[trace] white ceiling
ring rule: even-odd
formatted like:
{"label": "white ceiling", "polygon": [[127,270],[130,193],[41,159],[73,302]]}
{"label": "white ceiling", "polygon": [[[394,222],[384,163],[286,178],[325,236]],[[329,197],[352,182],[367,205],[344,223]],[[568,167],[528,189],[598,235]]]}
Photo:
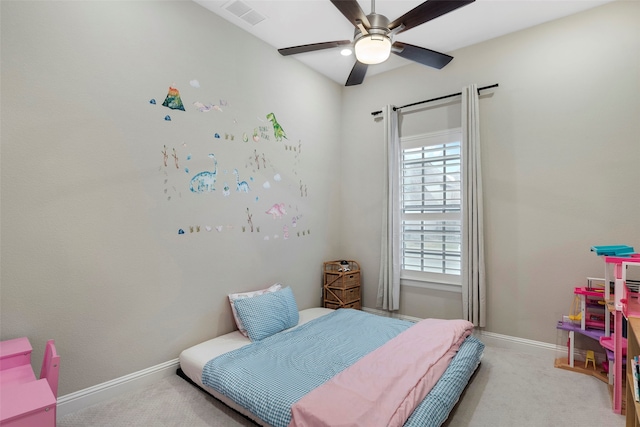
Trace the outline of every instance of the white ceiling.
{"label": "white ceiling", "polygon": [[[398,35],[393,39],[444,53],[529,27],[566,16],[607,3],[614,0],[478,0],[470,4]],[[313,43],[340,40],[352,40],[354,27],[329,0],[193,0],[199,4],[269,44],[275,49]],[[287,60],[298,60],[340,84],[344,84],[355,61],[353,56],[347,57],[341,56],[340,49],[336,48],[290,56]],[[375,12],[384,15],[392,21],[420,4],[424,0],[377,0],[375,4]],[[368,67],[367,76],[376,74],[409,64],[414,62],[393,55],[385,63]],[[357,0],[366,15],[371,13],[371,0]],[[252,9],[246,14],[241,14],[243,7]],[[240,17],[228,10],[236,10]],[[253,25],[249,21],[261,20]]]}

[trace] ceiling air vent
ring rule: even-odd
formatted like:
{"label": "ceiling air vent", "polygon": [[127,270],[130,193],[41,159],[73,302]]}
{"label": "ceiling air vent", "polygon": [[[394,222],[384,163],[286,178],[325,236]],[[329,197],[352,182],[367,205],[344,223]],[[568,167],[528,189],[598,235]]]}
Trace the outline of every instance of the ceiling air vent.
{"label": "ceiling air vent", "polygon": [[263,15],[253,9],[241,0],[236,0],[228,3],[224,8],[236,16],[242,19],[246,22],[253,26],[266,19]]}

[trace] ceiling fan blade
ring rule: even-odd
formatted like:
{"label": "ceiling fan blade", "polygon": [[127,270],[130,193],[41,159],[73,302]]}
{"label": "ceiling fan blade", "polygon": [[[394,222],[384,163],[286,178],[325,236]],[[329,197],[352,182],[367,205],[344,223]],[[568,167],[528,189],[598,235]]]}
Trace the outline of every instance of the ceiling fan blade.
{"label": "ceiling fan blade", "polygon": [[368,65],[357,61],[356,62],[349,76],[345,85],[346,86],[358,85],[362,83],[365,77]]}
{"label": "ceiling fan blade", "polygon": [[408,12],[399,18],[390,23],[389,28],[392,30],[400,25],[404,25],[404,28],[397,32],[402,32],[422,24],[459,8],[468,5],[476,0],[428,0]]}
{"label": "ceiling fan blade", "polygon": [[285,56],[302,53],[309,52],[326,49],[333,48],[345,45],[350,45],[352,42],[349,40],[338,40],[340,41],[335,41],[319,43],[296,46],[278,49],[278,51],[281,55]]}
{"label": "ceiling fan blade", "polygon": [[330,0],[334,5],[354,26],[358,26],[358,21],[362,22],[365,28],[370,28],[370,24],[368,19],[366,15],[356,0]]}
{"label": "ceiling fan blade", "polygon": [[392,52],[401,57],[435,68],[440,69],[447,65],[454,57],[428,49],[397,41],[393,43]]}

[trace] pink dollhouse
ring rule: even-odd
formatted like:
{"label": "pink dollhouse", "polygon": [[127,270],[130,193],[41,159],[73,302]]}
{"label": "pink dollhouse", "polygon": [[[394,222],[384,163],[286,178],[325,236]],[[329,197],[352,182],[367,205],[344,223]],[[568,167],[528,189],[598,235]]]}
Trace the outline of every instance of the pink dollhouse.
{"label": "pink dollhouse", "polygon": [[[623,317],[633,316],[640,317],[639,289],[631,289],[627,280],[627,268],[632,265],[640,267],[640,254],[634,252],[634,248],[624,245],[615,246],[595,246],[590,249],[603,258],[605,265],[605,276],[603,280],[603,289],[594,289],[589,280],[587,288],[578,287],[574,289],[574,294],[580,305],[579,309],[558,323],[557,328],[569,331],[567,363],[560,359],[556,359],[556,367],[574,370],[593,375],[607,381],[611,385],[613,392],[612,400],[613,412],[620,414],[622,410],[622,388],[624,380],[622,370],[626,363],[627,340],[623,336]],[[574,353],[574,340],[576,332],[597,340],[605,351],[608,360],[602,364],[607,377],[600,377],[598,371],[584,369],[575,366]],[[593,309],[600,305],[604,307],[599,311]],[[611,294],[611,285],[613,285],[613,294]]]}

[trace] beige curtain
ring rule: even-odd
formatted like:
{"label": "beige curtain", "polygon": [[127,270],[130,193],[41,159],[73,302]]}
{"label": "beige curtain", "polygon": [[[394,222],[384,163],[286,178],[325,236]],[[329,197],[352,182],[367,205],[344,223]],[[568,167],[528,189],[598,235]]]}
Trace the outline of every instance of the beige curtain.
{"label": "beige curtain", "polygon": [[385,154],[384,171],[385,180],[383,188],[383,209],[381,247],[381,255],[378,294],[377,295],[377,308],[392,311],[399,310],[400,280],[400,198],[398,193],[400,189],[399,185],[400,175],[399,169],[400,161],[400,140],[398,126],[398,112],[394,110],[393,106],[387,105],[384,109]]}
{"label": "beige curtain", "polygon": [[462,285],[463,317],[479,327],[486,327],[486,292],[483,226],[483,204],[481,162],[479,122],[479,97],[476,83],[462,89],[462,150],[463,210],[462,237]]}

